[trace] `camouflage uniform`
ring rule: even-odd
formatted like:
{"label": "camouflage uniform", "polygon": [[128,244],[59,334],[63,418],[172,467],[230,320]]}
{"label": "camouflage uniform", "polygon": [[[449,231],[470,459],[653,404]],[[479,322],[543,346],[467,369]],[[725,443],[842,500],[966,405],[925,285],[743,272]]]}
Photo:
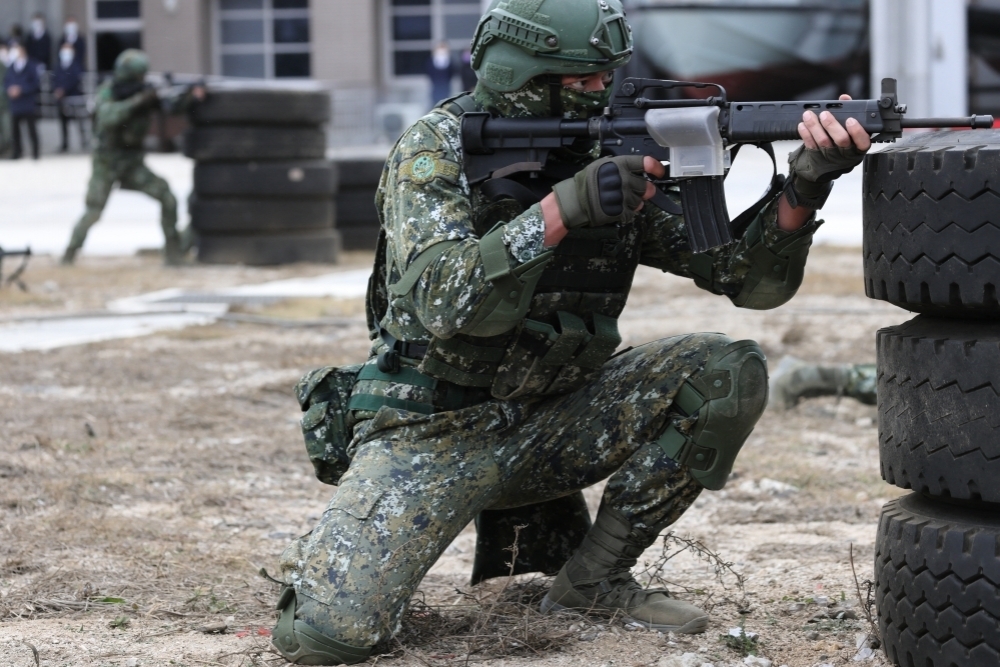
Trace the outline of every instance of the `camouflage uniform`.
{"label": "camouflage uniform", "polygon": [[152,172],[144,163],[143,141],[148,132],[152,115],[158,103],[154,91],[145,88],[123,99],[118,99],[113,89],[120,79],[116,62],[116,78],[103,83],[96,92],[95,121],[95,133],[97,145],[92,158],[92,174],[87,191],[85,212],[74,228],[63,258],[64,263],[72,263],[76,254],[83,245],[89,229],[98,221],[116,182],[121,188],[143,192],[161,203],[161,225],[165,239],[165,256],[168,263],[176,263],[182,256],[181,239],[177,229],[177,202],[166,180]]}
{"label": "camouflage uniform", "polygon": [[793,357],[785,357],[780,362],[772,377],[770,391],[773,404],[785,409],[793,408],[801,399],[822,396],[844,396],[853,398],[866,405],[876,405],[877,370],[875,364],[809,364]]}
{"label": "camouflage uniform", "polygon": [[[591,372],[585,370],[525,389],[516,363],[501,362],[492,388],[466,388],[464,405],[448,410],[446,390],[376,379],[359,379],[353,393],[385,397],[401,405],[435,405],[432,415],[391,407],[356,411],[351,465],[315,530],[288,547],[281,560],[284,579],[293,585],[299,602],[295,617],[350,647],[369,647],[393,635],[412,592],[448,544],[473,519],[504,508],[542,507],[546,502],[582,503],[579,490],[608,478],[602,503],[652,539],[690,506],[703,487],[687,468],[666,454],[659,439],[667,429],[690,433],[699,415],[677,411],[675,402],[684,383],[700,376],[708,360],[734,343],[722,333],[672,337],[621,352]],[[378,325],[400,341],[477,341],[469,334],[492,290],[479,250],[487,233],[501,234],[506,251],[519,267],[545,264],[553,253],[543,247],[544,223],[538,203],[524,210],[491,200],[463,176],[459,118],[439,108],[409,128],[390,154],[377,197],[386,239],[386,273],[376,273],[368,293],[383,292],[385,312]],[[697,258],[689,251],[684,220],[647,205],[631,224],[615,229],[617,254],[686,278],[743,306],[772,309],[790,298],[799,284],[816,220],[791,233],[777,229],[777,199],[765,208],[742,241]],[[548,93],[531,83],[512,95],[498,95],[479,86],[474,96],[478,107],[506,117],[547,115]],[[594,146],[582,144],[555,157],[577,170],[595,158]],[[404,296],[392,291],[427,251],[440,248]],[[563,102],[566,116],[583,115],[607,101],[578,94]],[[617,278],[612,259],[589,258],[576,266],[597,277]],[[592,308],[620,312],[624,295],[594,294]],[[462,358],[461,344],[436,357],[455,367],[472,368],[476,361]],[[427,369],[436,344],[432,342],[423,363],[403,358],[403,369]],[[532,314],[559,297],[539,291],[532,300]],[[779,280],[766,281],[776,257],[788,263]],[[388,346],[375,332],[369,368]],[[559,545],[533,544],[522,535],[522,549],[566,551]],[[766,396],[766,384],[755,389]]]}

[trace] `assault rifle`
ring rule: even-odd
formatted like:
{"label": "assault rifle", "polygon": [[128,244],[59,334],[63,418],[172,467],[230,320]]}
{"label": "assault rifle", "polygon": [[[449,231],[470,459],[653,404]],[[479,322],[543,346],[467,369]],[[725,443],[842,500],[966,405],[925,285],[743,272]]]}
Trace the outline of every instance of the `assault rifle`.
{"label": "assault rifle", "polygon": [[148,90],[155,91],[156,95],[151,104],[166,113],[170,114],[174,113],[195,87],[204,88],[206,84],[202,78],[186,83],[177,83],[172,72],[165,72],[160,83],[155,83],[146,80],[138,81],[117,82],[113,85],[112,90],[113,97],[117,100],[123,100]]}
{"label": "assault rifle", "polygon": [[23,250],[7,251],[0,247],[0,288],[5,284],[2,275],[2,263],[5,258],[21,256],[22,258],[20,266],[7,278],[6,284],[15,284],[23,291],[27,291],[27,287],[20,279],[21,274],[23,273],[27,266],[28,261],[32,253],[30,247]]}
{"label": "assault rifle", "polygon": [[[797,128],[805,111],[829,111],[842,123],[854,117],[872,137],[872,142],[891,142],[902,137],[903,128],[988,128],[993,126],[993,116],[905,119],[906,105],[898,103],[896,79],[882,79],[882,93],[879,99],[745,102],[729,102],[722,86],[711,83],[629,78],[623,81],[602,115],[586,120],[494,118],[483,112],[464,113],[461,126],[465,173],[471,185],[525,171],[535,177],[542,172],[551,150],[569,146],[579,139],[598,141],[605,155],[649,155],[670,165],[666,178],[652,181],[659,187],[651,202],[670,214],[684,214],[691,250],[698,253],[728,244],[740,235],[769,197],[764,198],[731,223],[726,206],[723,181],[733,158],[742,144],[760,145],[775,159],[769,141],[800,139]],[[679,88],[717,88],[718,95],[696,99],[663,99]],[[680,186],[681,207],[666,196],[663,188],[673,185]],[[769,195],[783,183],[775,168]]]}

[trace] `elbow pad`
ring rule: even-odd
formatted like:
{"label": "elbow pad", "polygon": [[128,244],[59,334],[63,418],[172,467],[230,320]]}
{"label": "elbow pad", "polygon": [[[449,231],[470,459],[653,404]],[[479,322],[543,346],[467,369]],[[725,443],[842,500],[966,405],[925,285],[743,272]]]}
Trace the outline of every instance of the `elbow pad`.
{"label": "elbow pad", "polygon": [[486,280],[492,284],[492,289],[480,307],[475,317],[467,327],[463,327],[461,332],[469,335],[483,337],[499,335],[512,329],[523,319],[529,308],[535,289],[545,267],[555,254],[549,251],[521,265],[516,265],[502,239],[503,224],[496,226],[479,240],[479,249]]}
{"label": "elbow pad", "polygon": [[809,248],[812,242],[812,229],[794,232],[771,247],[764,244],[761,218],[751,223],[744,237],[747,242],[747,256],[751,263],[751,271],[747,274],[742,291],[731,300],[738,307],[760,310],[775,308],[790,300],[801,284]]}

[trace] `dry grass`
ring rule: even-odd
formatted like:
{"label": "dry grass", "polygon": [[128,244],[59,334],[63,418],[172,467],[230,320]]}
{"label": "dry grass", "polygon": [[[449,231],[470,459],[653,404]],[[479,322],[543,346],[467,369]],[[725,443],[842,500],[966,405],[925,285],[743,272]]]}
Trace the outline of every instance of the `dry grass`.
{"label": "dry grass", "polygon": [[[285,544],[314,525],[334,490],[315,481],[303,449],[291,387],[306,369],[364,359],[369,344],[363,327],[282,328],[227,322],[212,326],[45,352],[0,355],[0,653],[29,641],[53,665],[122,665],[130,655],[150,664],[280,665],[260,631],[273,625],[277,586],[256,574],[263,565],[272,571]],[[524,576],[467,587],[474,532],[468,528],[428,576],[403,621],[403,631],[374,662],[404,665],[453,664],[492,660],[566,667],[579,664],[652,665],[662,656],[694,651],[719,667],[741,659],[718,635],[742,624],[761,635],[760,651],[780,666],[851,660],[856,634],[871,631],[866,620],[812,622],[816,595],[855,597],[847,544],[852,543],[859,582],[871,577],[875,524],[881,503],[901,492],[879,480],[873,408],[821,398],[786,413],[766,412],[737,463],[737,476],[724,491],[703,495],[664,542],[647,551],[643,584],[665,585],[681,598],[712,608],[713,624],[706,635],[669,637],[625,628],[618,619],[539,614],[536,607],[548,580]],[[638,278],[634,303],[645,309],[623,322],[623,336],[636,343],[680,331],[719,330],[764,341],[769,355],[871,361],[874,329],[906,319],[809,315],[812,305],[852,308],[865,305],[862,296],[807,295],[784,309],[761,313],[737,311],[722,300],[649,271]],[[25,275],[31,294],[42,294],[44,281],[59,283],[41,303],[14,304],[12,290],[0,290],[0,310],[15,315],[44,310],[76,310],[103,305],[104,299],[175,285],[201,288],[319,273],[327,266],[258,270],[235,267],[167,269],[147,258],[89,260],[67,273],[36,257]],[[859,253],[814,250],[815,276],[840,275],[850,282]],[[282,318],[342,315],[361,304],[291,303]],[[774,495],[744,484],[768,478],[798,487],[791,495]],[[197,631],[222,621],[229,627],[221,636]],[[601,494],[596,488],[585,494],[593,506]],[[108,627],[120,617],[128,618],[128,627]],[[78,647],[88,639],[94,645],[91,654]]]}

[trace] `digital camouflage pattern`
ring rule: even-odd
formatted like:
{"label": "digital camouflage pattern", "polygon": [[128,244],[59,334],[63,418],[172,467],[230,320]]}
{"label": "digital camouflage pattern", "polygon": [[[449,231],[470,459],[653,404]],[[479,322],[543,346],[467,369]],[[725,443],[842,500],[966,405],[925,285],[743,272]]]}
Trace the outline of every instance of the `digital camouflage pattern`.
{"label": "digital camouflage pattern", "polygon": [[[282,558],[283,578],[297,590],[297,617],[330,638],[357,647],[369,647],[396,632],[403,609],[424,575],[458,533],[483,510],[521,507],[568,496],[608,478],[602,502],[654,537],[683,513],[703,488],[682,465],[665,455],[657,439],[669,423],[686,436],[698,420],[672,411],[674,396],[689,377],[702,371],[709,357],[732,341],[721,334],[693,334],[654,342],[625,352],[597,366],[580,387],[579,376],[562,378],[573,389],[548,397],[539,392],[498,400],[496,387],[472,386],[466,408],[426,414],[385,407],[375,412],[354,412],[353,460],[315,530],[288,547]],[[386,239],[386,276],[376,276],[369,288],[370,313],[385,313],[378,324],[398,340],[433,343],[423,361],[402,359],[406,368],[426,364],[438,342],[484,340],[467,334],[494,286],[486,277],[479,244],[486,234],[499,234],[514,265],[550,260],[554,253],[543,247],[544,223],[537,203],[525,209],[514,201],[491,202],[478,186],[472,188],[463,173],[459,118],[440,108],[410,127],[390,153],[376,199]],[[585,230],[589,234],[612,234],[613,257],[556,257],[549,266],[576,267],[577,275],[624,278],[618,291],[568,296],[558,291],[534,293],[529,313],[553,316],[572,298],[574,312],[618,316],[638,262],[696,280],[700,286],[737,301],[750,283],[761,280],[760,262],[767,262],[766,272],[790,242],[807,248],[819,223],[813,220],[792,234],[778,230],[776,200],[766,207],[755,221],[760,234],[696,259],[690,251],[683,219],[647,205],[630,224]],[[511,115],[549,112],[547,89],[530,87],[504,95],[476,89],[478,105]],[[435,389],[377,379],[356,382],[353,394],[383,396],[441,406]],[[778,307],[798,288],[807,252],[792,255],[785,285],[756,300],[755,308]],[[573,172],[597,157],[596,146],[583,142],[557,153],[552,161]],[[405,295],[392,295],[389,289],[425,251],[444,243]],[[564,112],[592,115],[599,110],[593,99],[571,95],[563,100]],[[525,371],[510,354],[495,376],[513,381]],[[437,358],[458,365],[479,363],[475,354],[464,359],[460,346]],[[372,359],[388,348],[373,330]],[[383,309],[371,301],[381,293]]]}
{"label": "digital camouflage pattern", "polygon": [[[397,282],[411,262],[426,250],[443,241],[456,241],[423,272],[410,298],[392,300],[381,324],[400,340],[427,341],[433,336],[447,338],[465,332],[493,287],[486,279],[477,245],[484,226],[492,226],[489,214],[497,209],[477,187],[472,189],[461,170],[462,158],[459,118],[437,109],[413,125],[398,142],[389,157],[376,200],[388,239],[389,283]],[[691,254],[683,219],[647,204],[634,221],[640,233],[627,235],[627,243],[639,244],[640,263],[691,278]],[[510,251],[523,264],[543,253],[544,226],[539,204],[512,218],[495,220],[504,226],[503,238]],[[746,239],[712,253],[712,292],[736,298],[753,266]],[[777,198],[760,214],[764,245],[770,247],[790,239],[810,239],[820,223],[813,220],[794,233],[777,229]],[[428,177],[419,178],[412,176],[412,163],[425,159],[435,164]],[[558,157],[583,165],[594,158],[593,149]],[[477,90],[477,99],[499,94]],[[532,107],[522,106],[523,113],[529,113]],[[767,303],[774,308],[782,302]],[[515,92],[508,99],[519,99]]]}
{"label": "digital camouflage pattern", "polygon": [[152,172],[144,163],[143,141],[148,132],[156,103],[155,92],[145,90],[122,100],[116,100],[112,91],[114,80],[101,84],[96,94],[95,119],[95,135],[97,146],[92,157],[92,174],[88,187],[85,212],[74,228],[63,261],[69,264],[83,245],[89,229],[98,222],[115,183],[124,189],[142,192],[161,202],[160,224],[164,234],[166,258],[169,263],[179,261],[182,251],[181,239],[177,229],[177,202],[166,180]]}
{"label": "digital camouflage pattern", "polygon": [[281,558],[284,580],[294,585],[299,595],[298,617],[326,635],[356,647],[371,646],[396,631],[403,608],[425,574],[452,540],[481,510],[521,506],[566,496],[608,477],[602,502],[654,536],[673,522],[690,506],[702,489],[685,468],[666,456],[655,439],[669,421],[686,433],[692,420],[669,414],[673,399],[684,380],[702,370],[707,359],[732,341],[722,334],[693,334],[652,342],[618,355],[605,364],[598,380],[575,392],[542,400],[491,400],[463,410],[428,415],[383,408],[374,418],[357,425],[351,446],[356,454],[315,530],[290,545]]}

